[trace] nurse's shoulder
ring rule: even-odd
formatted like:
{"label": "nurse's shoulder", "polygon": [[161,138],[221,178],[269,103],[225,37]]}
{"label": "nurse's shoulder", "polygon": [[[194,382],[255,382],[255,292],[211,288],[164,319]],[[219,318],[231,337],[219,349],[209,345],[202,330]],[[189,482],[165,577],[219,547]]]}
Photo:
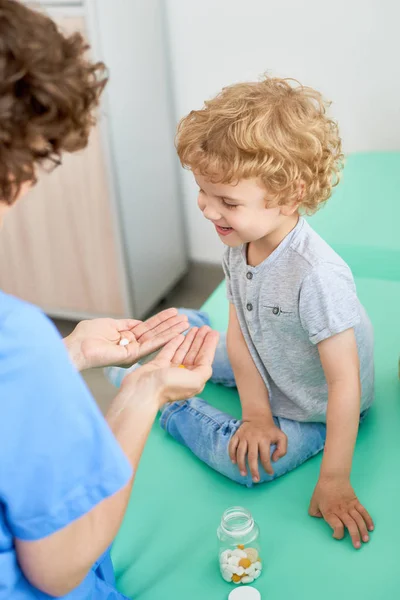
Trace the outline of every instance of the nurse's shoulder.
{"label": "nurse's shoulder", "polygon": [[33,305],[0,291],[0,361],[11,360],[16,352],[20,354],[24,349],[28,351],[45,349],[46,353],[49,351],[49,345],[63,348],[61,338],[53,323],[40,309]]}

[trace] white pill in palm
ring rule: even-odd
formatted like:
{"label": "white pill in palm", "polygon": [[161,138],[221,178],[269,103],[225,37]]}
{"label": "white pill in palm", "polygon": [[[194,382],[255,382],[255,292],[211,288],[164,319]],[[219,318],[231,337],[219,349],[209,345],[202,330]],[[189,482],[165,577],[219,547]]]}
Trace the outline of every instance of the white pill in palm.
{"label": "white pill in palm", "polygon": [[129,340],[125,338],[124,338],[120,340],[119,345],[122,346],[127,346],[129,344]]}
{"label": "white pill in palm", "polygon": [[246,576],[241,579],[241,582],[245,584],[250,583],[252,583],[254,581],[254,577]]}

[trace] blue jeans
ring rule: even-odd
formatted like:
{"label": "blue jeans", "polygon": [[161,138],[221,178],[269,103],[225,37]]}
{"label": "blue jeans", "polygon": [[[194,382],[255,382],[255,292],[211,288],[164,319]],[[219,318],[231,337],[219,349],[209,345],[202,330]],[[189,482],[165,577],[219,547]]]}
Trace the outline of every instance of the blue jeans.
{"label": "blue jeans", "polygon": [[[246,476],[241,475],[237,466],[232,463],[229,456],[229,444],[242,422],[215,408],[200,398],[194,397],[183,403],[179,402],[168,404],[163,410],[160,421],[161,427],[179,442],[189,448],[199,459],[218,472],[238,483],[250,487],[254,485],[250,473]],[[286,455],[273,464],[274,474],[269,476],[259,463],[260,483],[271,481],[294,469],[321,451],[324,447],[326,435],[326,425],[322,423],[308,423],[298,422],[279,417],[274,417],[275,424],[286,434],[288,441],[288,449]],[[228,357],[225,334],[221,334],[213,365],[212,382],[230,387],[236,387],[234,376]],[[190,325],[198,327],[211,324],[206,313],[181,309],[181,313],[187,314]],[[124,375],[131,370],[112,368],[105,373],[114,384],[119,385]],[[271,456],[276,447],[271,446]]]}

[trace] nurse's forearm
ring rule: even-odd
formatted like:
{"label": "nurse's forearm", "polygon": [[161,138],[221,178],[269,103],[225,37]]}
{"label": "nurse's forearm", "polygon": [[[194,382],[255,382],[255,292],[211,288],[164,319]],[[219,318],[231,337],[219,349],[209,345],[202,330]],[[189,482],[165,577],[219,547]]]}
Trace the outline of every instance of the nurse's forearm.
{"label": "nurse's forearm", "polygon": [[[29,542],[17,540],[16,544],[19,563],[26,577],[33,585],[51,596],[63,596],[77,587],[86,576],[94,563],[110,545],[115,537],[123,519],[129,499],[134,477],[128,485],[96,506],[89,512],[66,527],[47,537],[37,541]],[[132,392],[123,388],[114,400],[106,417],[109,424],[129,461],[136,472],[144,446],[157,414],[159,406],[157,395],[153,389],[136,389],[134,393],[139,402],[132,402]]]}

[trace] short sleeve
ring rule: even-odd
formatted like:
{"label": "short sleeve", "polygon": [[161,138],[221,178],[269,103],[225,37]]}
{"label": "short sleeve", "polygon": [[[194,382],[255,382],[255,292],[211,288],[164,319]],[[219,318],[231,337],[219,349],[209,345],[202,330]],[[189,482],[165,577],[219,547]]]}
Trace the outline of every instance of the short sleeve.
{"label": "short sleeve", "polygon": [[132,476],[131,466],[96,405],[83,380],[70,361],[63,343],[51,322],[34,307],[18,302],[17,306],[0,324],[0,397],[1,401],[0,446],[2,459],[0,469],[0,501],[4,509],[8,525],[13,536],[25,540],[35,540],[49,535],[91,510],[94,506],[126,485]]}
{"label": "short sleeve", "polygon": [[345,266],[329,264],[325,264],[314,268],[310,274],[303,281],[300,291],[299,307],[301,323],[312,344],[317,344],[326,339],[356,326],[360,320],[359,303],[353,278],[350,270]]}
{"label": "short sleeve", "polygon": [[230,250],[231,249],[227,248],[224,253],[223,256],[222,264],[225,277],[226,289],[226,295],[229,302],[233,303],[233,297],[231,283],[230,273],[229,260],[230,254]]}

